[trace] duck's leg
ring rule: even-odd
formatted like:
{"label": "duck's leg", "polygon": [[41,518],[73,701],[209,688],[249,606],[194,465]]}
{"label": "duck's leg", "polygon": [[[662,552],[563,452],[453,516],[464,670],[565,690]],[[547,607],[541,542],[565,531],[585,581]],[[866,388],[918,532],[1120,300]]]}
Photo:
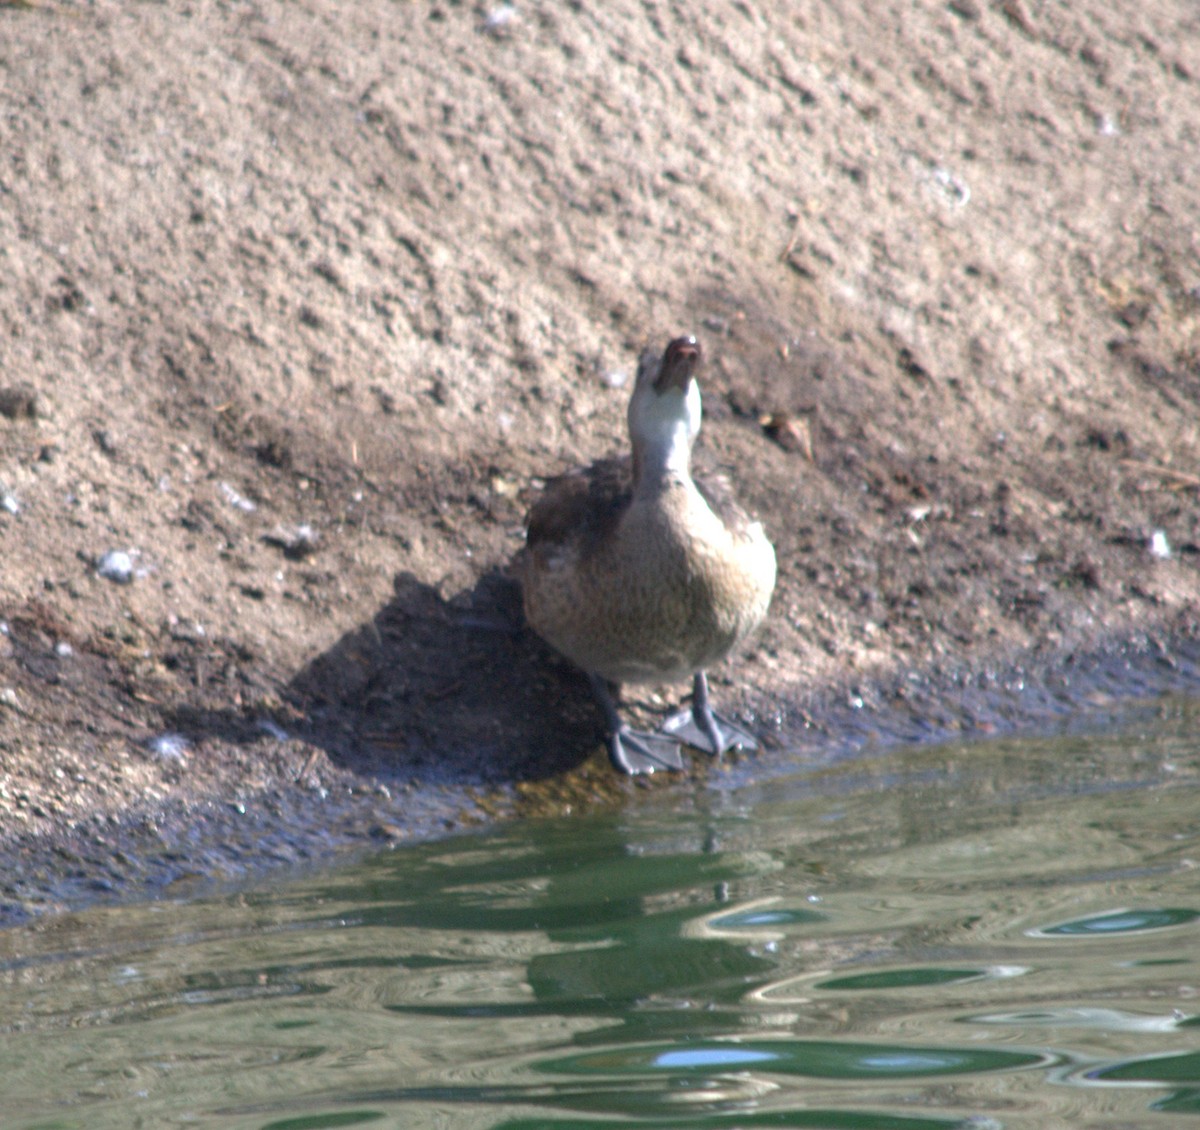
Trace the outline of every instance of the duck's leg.
{"label": "duck's leg", "polygon": [[662,770],[683,770],[681,742],[669,736],[632,730],[622,721],[617,707],[605,681],[597,675],[590,674],[593,690],[605,713],[609,756],[616,769],[631,775],[651,773]]}
{"label": "duck's leg", "polygon": [[758,749],[758,742],[747,730],[713,711],[710,705],[706,674],[702,670],[694,676],[692,709],[672,715],[662,729],[671,736],[715,756],[734,748],[753,750]]}

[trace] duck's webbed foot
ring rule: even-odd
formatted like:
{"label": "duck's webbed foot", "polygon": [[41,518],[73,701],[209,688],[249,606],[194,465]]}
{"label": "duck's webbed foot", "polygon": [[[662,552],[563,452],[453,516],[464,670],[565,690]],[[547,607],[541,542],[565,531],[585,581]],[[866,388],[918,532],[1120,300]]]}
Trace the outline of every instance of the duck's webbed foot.
{"label": "duck's webbed foot", "polygon": [[666,735],[637,731],[623,727],[609,735],[608,742],[609,756],[615,768],[629,775],[645,774],[665,770],[683,770],[682,750],[680,742]]}
{"label": "duck's webbed foot", "polygon": [[759,742],[745,728],[712,710],[709,701],[707,682],[705,672],[698,672],[694,680],[692,708],[672,715],[663,725],[663,731],[672,738],[716,756],[734,748],[753,751],[759,748]]}
{"label": "duck's webbed foot", "polygon": [[607,742],[610,759],[617,770],[630,775],[646,774],[664,770],[683,770],[681,742],[670,736],[633,730],[623,723],[611,694],[604,680],[593,674],[591,680],[595,694],[604,711],[607,725]]}

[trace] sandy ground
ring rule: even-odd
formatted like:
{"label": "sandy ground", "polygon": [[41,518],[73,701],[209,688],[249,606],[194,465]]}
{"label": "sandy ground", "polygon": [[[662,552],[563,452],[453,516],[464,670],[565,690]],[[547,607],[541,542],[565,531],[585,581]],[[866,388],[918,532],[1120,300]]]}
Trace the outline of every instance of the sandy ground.
{"label": "sandy ground", "polygon": [[[1185,653],[1197,623],[1200,355],[1200,15],[1191,0],[1070,4],[1035,0],[519,3],[514,7],[381,0],[178,4],[11,0],[0,4],[0,839],[2,912],[12,917],[78,899],[158,889],[374,837],[395,840],[511,810],[513,796],[563,804],[623,790],[601,759],[597,716],[583,680],[526,633],[505,571],[536,479],[621,448],[630,375],[641,346],[695,331],[706,346],[704,459],[730,470],[776,542],[782,571],[770,621],[749,651],[714,675],[714,693],[796,761],[840,737],[834,703],[884,714],[901,702],[913,736],[1031,723],[1019,687],[1077,666],[1103,676],[1075,681],[1068,700],[1154,691],[1153,676],[1122,684],[1123,662],[1191,686]],[[673,686],[630,695],[633,715],[650,721],[687,692]]]}

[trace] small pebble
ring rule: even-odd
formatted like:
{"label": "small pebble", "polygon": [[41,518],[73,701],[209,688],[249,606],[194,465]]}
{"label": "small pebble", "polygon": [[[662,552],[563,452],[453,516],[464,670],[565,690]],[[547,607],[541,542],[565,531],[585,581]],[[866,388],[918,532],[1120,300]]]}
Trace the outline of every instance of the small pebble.
{"label": "small pebble", "polygon": [[964,207],[969,203],[971,196],[970,188],[963,179],[949,169],[938,166],[932,172],[932,181],[935,188],[939,191],[946,203],[953,207]]}
{"label": "small pebble", "polygon": [[239,493],[227,482],[221,482],[219,485],[221,492],[228,503],[236,508],[248,513],[253,512],[257,509],[256,504]]}
{"label": "small pebble", "polygon": [[39,414],[38,395],[32,387],[25,385],[0,387],[0,415],[12,420],[36,418]]}
{"label": "small pebble", "polygon": [[262,540],[283,550],[285,556],[294,559],[303,558],[318,550],[319,534],[309,524],[301,524],[293,527],[281,525],[262,535]]}
{"label": "small pebble", "polygon": [[151,738],[145,743],[147,748],[157,760],[171,762],[182,762],[190,744],[183,735],[171,731]]}
{"label": "small pebble", "polygon": [[494,475],[490,482],[492,492],[499,497],[510,500],[516,500],[520,494],[520,485],[516,482],[499,475]]}
{"label": "small pebble", "polygon": [[386,842],[395,842],[405,839],[405,831],[397,825],[382,821],[370,827],[369,834],[372,838]]}
{"label": "small pebble", "polygon": [[134,578],[134,567],[132,558],[130,554],[119,550],[110,550],[103,555],[97,563],[97,573],[102,577],[119,584],[131,584]]}
{"label": "small pebble", "polygon": [[1156,558],[1165,560],[1171,558],[1173,552],[1164,530],[1156,529],[1152,533],[1149,543],[1149,552]]}
{"label": "small pebble", "polygon": [[111,457],[116,456],[119,452],[119,446],[118,442],[111,432],[106,429],[97,429],[93,431],[93,438],[97,445],[104,454]]}
{"label": "small pebble", "polygon": [[258,721],[257,728],[274,739],[281,742],[287,741],[289,737],[288,733],[270,718],[263,718]]}
{"label": "small pebble", "polygon": [[784,450],[793,453],[799,454],[810,463],[814,461],[810,425],[805,418],[786,412],[774,412],[765,414],[759,418],[765,433]]}
{"label": "small pebble", "polygon": [[508,4],[503,4],[491,10],[484,18],[482,28],[484,32],[494,35],[500,35],[508,31],[517,17],[517,11],[514,5]]}

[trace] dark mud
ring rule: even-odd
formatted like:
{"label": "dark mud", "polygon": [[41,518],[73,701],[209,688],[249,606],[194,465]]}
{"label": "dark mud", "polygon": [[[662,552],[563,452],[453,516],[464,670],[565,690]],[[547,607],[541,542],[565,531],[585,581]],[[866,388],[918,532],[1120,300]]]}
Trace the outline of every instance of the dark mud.
{"label": "dark mud", "polygon": [[[1145,721],[1173,707],[1169,695],[1194,693],[1200,674],[1200,639],[1176,637],[1170,646],[1162,639],[1137,639],[1093,653],[1056,656],[1053,663],[968,669],[948,667],[907,672],[887,682],[861,681],[812,695],[805,706],[778,711],[770,718],[745,716],[764,736],[764,748],[756,754],[733,753],[718,762],[693,752],[686,774],[629,780],[615,776],[598,744],[585,685],[566,670],[544,676],[579,683],[572,705],[579,716],[579,743],[555,746],[563,760],[559,772],[504,775],[486,755],[463,746],[461,756],[436,763],[400,762],[352,734],[360,724],[358,712],[346,711],[340,725],[326,712],[323,725],[291,743],[276,732],[243,730],[240,741],[222,724],[223,741],[236,742],[255,763],[274,768],[276,780],[239,796],[179,801],[82,821],[64,835],[16,835],[0,849],[0,925],[16,925],[47,911],[141,899],[191,897],[292,875],[364,852],[486,826],[498,820],[557,816],[624,803],[633,795],[661,789],[678,799],[700,790],[729,788],[824,767],[855,756],[889,753],[902,760],[906,746],[979,741],[1011,734],[1099,734]],[[314,772],[312,749],[323,749],[329,763]]]}

